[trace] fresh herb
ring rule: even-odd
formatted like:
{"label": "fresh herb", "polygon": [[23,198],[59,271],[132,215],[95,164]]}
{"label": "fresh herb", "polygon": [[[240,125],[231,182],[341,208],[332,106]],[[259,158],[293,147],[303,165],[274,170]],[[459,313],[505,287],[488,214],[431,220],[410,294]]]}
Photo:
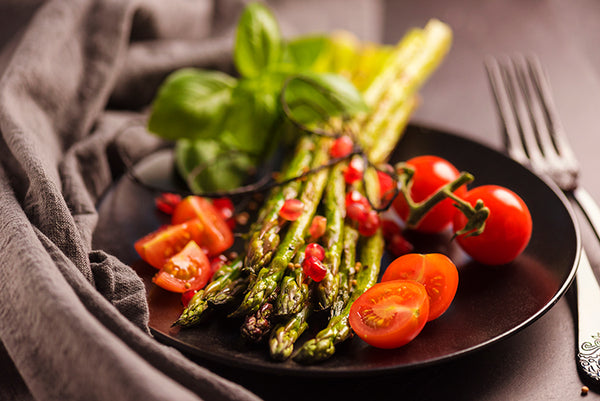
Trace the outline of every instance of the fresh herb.
{"label": "fresh herb", "polygon": [[250,171],[268,158],[282,141],[296,139],[284,137],[295,131],[285,129],[286,121],[281,104],[282,92],[285,86],[285,102],[289,105],[288,116],[304,124],[322,123],[336,116],[351,116],[367,109],[360,93],[348,79],[330,73],[334,54],[340,46],[328,36],[314,36],[285,41],[270,10],[260,3],[250,3],[244,10],[238,22],[234,51],[234,63],[240,77],[234,77],[222,72],[188,68],[174,72],[163,83],[154,101],[148,124],[149,130],[159,136],[176,142],[176,166],[192,191],[198,193],[232,189],[242,185]]}

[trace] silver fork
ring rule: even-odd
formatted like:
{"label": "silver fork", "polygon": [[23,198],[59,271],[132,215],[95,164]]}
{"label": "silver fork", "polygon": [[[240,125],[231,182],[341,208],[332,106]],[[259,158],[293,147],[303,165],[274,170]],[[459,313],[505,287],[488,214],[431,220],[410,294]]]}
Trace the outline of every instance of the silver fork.
{"label": "silver fork", "polygon": [[[526,57],[519,55],[514,57],[500,60],[490,58],[486,60],[486,69],[505,130],[507,151],[513,159],[529,167],[538,174],[552,179],[566,195],[578,204],[590,223],[596,235],[600,241],[600,208],[586,191],[578,185],[579,167],[558,117],[551,92],[548,78],[537,56]],[[577,357],[580,368],[587,376],[596,382],[600,382],[600,288],[586,254],[582,248],[576,275],[577,297],[578,352]]]}

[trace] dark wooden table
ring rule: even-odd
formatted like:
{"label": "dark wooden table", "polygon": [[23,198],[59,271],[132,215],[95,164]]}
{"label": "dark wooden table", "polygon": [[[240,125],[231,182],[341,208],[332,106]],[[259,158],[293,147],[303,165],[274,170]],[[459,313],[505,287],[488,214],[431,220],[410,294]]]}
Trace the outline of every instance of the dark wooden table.
{"label": "dark wooden table", "polygon": [[[597,50],[597,39],[600,35],[600,2],[589,0],[566,2],[558,0],[497,0],[493,1],[461,0],[399,1],[387,0],[382,15],[382,32],[385,43],[395,43],[409,27],[423,25],[430,18],[438,18],[450,24],[455,34],[454,45],[446,61],[422,91],[423,103],[413,118],[413,122],[451,130],[500,150],[502,146],[499,123],[483,66],[484,56],[520,52],[532,52],[538,54],[548,70],[560,114],[582,167],[581,183],[600,201],[600,182],[596,179],[600,164],[597,151],[600,147],[600,136],[596,134],[598,111],[600,107],[600,54]],[[585,397],[581,395],[582,380],[577,372],[575,358],[574,294],[571,289],[550,311],[529,327],[508,338],[476,352],[448,362],[385,376],[345,379],[294,378],[232,370],[216,366],[214,370],[247,387],[266,400],[384,400],[393,399],[416,400],[561,400],[600,399],[600,390],[593,387]],[[600,247],[592,239],[588,228],[582,223],[583,238],[597,273],[600,266]],[[25,21],[2,18],[2,35]]]}
{"label": "dark wooden table", "polygon": [[[600,144],[597,125],[600,106],[600,54],[597,50],[597,39],[600,35],[600,3],[590,0],[574,2],[521,0],[487,1],[470,0],[409,2],[388,0],[383,15],[383,36],[386,43],[393,43],[411,26],[422,26],[430,17],[438,18],[450,24],[455,34],[454,45],[446,61],[422,91],[423,103],[412,121],[454,131],[499,150],[503,149],[500,124],[483,65],[484,56],[525,52],[538,54],[548,71],[560,114],[582,168],[581,182],[596,199],[600,200],[600,183],[597,179],[600,161],[597,155]],[[550,311],[533,324],[515,335],[477,352],[446,363],[386,376],[346,380],[298,379],[224,371],[234,380],[248,387],[267,400],[320,400],[327,399],[348,400],[384,400],[393,399],[418,400],[556,400],[600,399],[598,390],[593,388],[584,398],[580,392],[584,384],[577,372],[575,357],[574,295],[572,289]],[[596,271],[600,266],[600,255],[587,227],[581,224],[583,237]]]}

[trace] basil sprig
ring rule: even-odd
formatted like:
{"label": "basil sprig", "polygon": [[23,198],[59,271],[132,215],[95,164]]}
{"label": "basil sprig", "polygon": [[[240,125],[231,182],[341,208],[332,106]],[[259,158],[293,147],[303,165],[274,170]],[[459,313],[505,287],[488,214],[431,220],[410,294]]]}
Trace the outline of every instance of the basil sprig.
{"label": "basil sprig", "polygon": [[333,52],[331,42],[327,36],[308,36],[289,41],[284,41],[276,20],[270,10],[261,3],[248,3],[238,22],[233,59],[240,77],[233,77],[222,72],[190,68],[175,71],[162,84],[153,103],[147,129],[157,135],[176,142],[176,165],[192,191],[198,193],[232,189],[241,185],[246,178],[246,173],[268,157],[283,138],[291,130],[281,129],[285,121],[280,101],[282,90],[286,84],[285,98],[293,117],[304,124],[319,123],[336,116],[350,116],[367,108],[358,90],[345,78],[328,72]]}

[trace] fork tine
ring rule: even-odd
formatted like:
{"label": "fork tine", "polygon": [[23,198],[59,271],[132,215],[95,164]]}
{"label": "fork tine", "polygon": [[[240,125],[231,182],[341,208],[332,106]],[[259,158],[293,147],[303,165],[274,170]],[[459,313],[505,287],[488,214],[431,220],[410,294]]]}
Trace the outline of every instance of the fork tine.
{"label": "fork tine", "polygon": [[485,61],[485,65],[488,77],[501,119],[503,123],[506,145],[509,155],[518,162],[522,164],[528,164],[529,161],[521,140],[517,117],[512,107],[509,93],[504,81],[498,60],[492,57],[488,57]]}
{"label": "fork tine", "polygon": [[528,59],[529,70],[544,109],[545,117],[547,118],[555,147],[562,160],[563,166],[571,174],[575,177],[578,175],[579,167],[575,156],[566,138],[565,132],[557,113],[555,104],[552,95],[548,76],[546,72],[543,68],[541,62],[538,57],[530,56]]}

